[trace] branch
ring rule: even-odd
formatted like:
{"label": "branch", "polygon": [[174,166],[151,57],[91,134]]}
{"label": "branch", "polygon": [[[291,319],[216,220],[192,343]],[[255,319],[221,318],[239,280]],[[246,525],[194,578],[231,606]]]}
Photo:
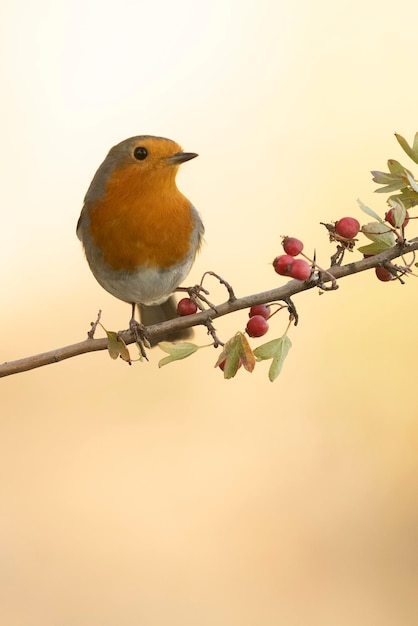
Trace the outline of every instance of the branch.
{"label": "branch", "polygon": [[[380,254],[341,266],[337,265],[332,267],[316,276],[311,280],[304,282],[296,280],[292,280],[280,287],[267,291],[229,300],[213,308],[207,309],[193,315],[181,317],[148,327],[147,330],[150,340],[158,339],[171,332],[199,325],[205,325],[212,320],[242,309],[248,308],[254,305],[278,301],[284,301],[299,293],[342,278],[380,266],[409,252],[418,250],[418,237],[401,245],[397,245]],[[90,337],[81,342],[36,355],[5,363],[0,366],[0,377],[7,376],[58,362],[82,354],[108,349],[108,338],[95,339]],[[120,331],[120,335],[126,344],[134,343],[135,339],[131,331]]]}

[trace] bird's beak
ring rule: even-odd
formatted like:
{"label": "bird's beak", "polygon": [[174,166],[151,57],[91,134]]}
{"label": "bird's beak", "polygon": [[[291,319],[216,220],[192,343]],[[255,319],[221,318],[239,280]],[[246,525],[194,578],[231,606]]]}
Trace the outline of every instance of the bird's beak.
{"label": "bird's beak", "polygon": [[198,154],[196,153],[183,152],[179,152],[167,158],[168,163],[173,165],[177,165],[190,160],[198,156]]}

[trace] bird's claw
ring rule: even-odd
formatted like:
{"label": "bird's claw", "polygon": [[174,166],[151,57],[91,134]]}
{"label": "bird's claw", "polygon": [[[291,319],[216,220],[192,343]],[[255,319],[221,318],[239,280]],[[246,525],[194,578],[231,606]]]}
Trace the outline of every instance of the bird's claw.
{"label": "bird's claw", "polygon": [[145,348],[150,348],[151,346],[147,334],[147,330],[145,326],[133,318],[130,319],[129,326],[130,331],[134,334],[135,341],[138,346],[141,356],[147,360],[148,360]]}

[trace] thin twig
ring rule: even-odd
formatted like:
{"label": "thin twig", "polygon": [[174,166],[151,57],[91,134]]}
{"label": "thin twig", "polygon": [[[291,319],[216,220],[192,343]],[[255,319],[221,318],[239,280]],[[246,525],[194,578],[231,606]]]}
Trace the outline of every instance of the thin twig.
{"label": "thin twig", "polygon": [[90,331],[87,334],[87,336],[91,339],[93,339],[98,325],[100,322],[102,311],[103,310],[99,310],[97,316],[96,321],[90,323],[91,327]]}

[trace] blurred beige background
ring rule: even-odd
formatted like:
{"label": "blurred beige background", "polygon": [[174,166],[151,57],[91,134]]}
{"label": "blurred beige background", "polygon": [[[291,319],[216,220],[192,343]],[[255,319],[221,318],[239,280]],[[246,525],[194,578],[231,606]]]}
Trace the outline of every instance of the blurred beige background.
{"label": "blurred beige background", "polygon": [[[228,382],[214,366],[217,354],[207,349],[187,360],[158,370],[159,350],[152,351],[150,363],[127,366],[98,352],[0,381],[0,618],[4,626],[140,626],[413,625],[418,621],[417,476],[418,413],[414,385],[418,344],[416,319],[417,283],[412,277],[405,286],[379,283],[371,273],[343,280],[338,291],[321,296],[312,291],[297,298],[301,326],[291,331],[293,346],[280,378],[271,385],[265,364]],[[0,7],[2,108],[1,125],[1,362],[82,340],[100,307],[107,328],[126,328],[130,309],[101,290],[90,273],[74,232],[86,187],[111,145],[129,136],[146,133],[168,136],[201,156],[181,169],[179,185],[205,218],[207,242],[189,277],[193,285],[208,268],[219,272],[233,284],[239,296],[282,284],[269,263],[280,250],[280,235],[299,236],[324,266],[333,250],[320,223],[351,214],[366,222],[356,203],[357,196],[383,214],[386,197],[377,195],[368,170],[385,168],[387,158],[396,158],[416,172],[393,138],[395,130],[410,140],[418,129],[418,90],[416,84],[416,29],[418,6],[414,0],[386,6],[376,1],[359,2],[238,0],[133,2],[19,0]],[[224,340],[246,325],[245,311],[216,323]],[[277,316],[266,339],[281,335],[286,320]],[[225,295],[213,286],[212,296],[223,300]],[[208,341],[203,330],[197,331],[197,342]]]}

